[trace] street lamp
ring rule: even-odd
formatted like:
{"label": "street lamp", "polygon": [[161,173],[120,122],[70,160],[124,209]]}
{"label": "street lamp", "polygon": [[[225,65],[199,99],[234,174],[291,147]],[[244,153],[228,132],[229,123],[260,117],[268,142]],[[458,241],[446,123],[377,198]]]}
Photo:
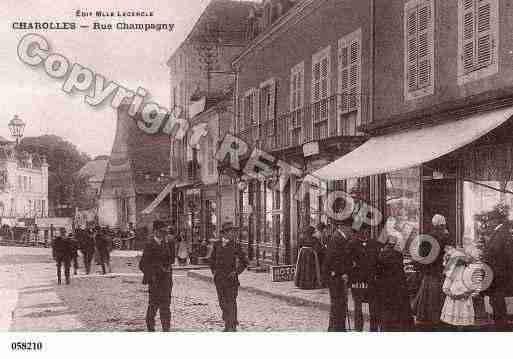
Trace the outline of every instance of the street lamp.
{"label": "street lamp", "polygon": [[13,119],[9,122],[8,126],[11,133],[12,137],[16,138],[16,144],[18,145],[20,140],[23,136],[24,129],[26,124],[22,121],[24,120],[20,119],[16,114]]}

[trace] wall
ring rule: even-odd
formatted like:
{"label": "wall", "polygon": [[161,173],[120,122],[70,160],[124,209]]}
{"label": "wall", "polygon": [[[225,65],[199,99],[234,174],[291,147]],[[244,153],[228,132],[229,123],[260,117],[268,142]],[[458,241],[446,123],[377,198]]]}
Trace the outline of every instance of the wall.
{"label": "wall", "polygon": [[[310,86],[311,80],[312,55],[331,45],[331,95],[335,94],[337,87],[337,68],[338,64],[337,53],[339,39],[361,28],[362,34],[362,76],[361,81],[363,94],[369,94],[370,66],[370,13],[370,0],[324,0],[315,2],[314,8],[304,12],[305,16],[290,25],[286,25],[282,33],[275,38],[266,41],[264,47],[259,47],[241,60],[238,84],[238,97],[242,96],[245,91],[253,87],[258,88],[261,83],[271,78],[278,79],[277,115],[289,112],[290,76],[291,68],[303,61],[305,70],[304,87],[304,95],[305,103],[309,103],[311,96]],[[368,102],[365,96],[362,105],[362,119],[364,122],[368,115]]]}
{"label": "wall", "polygon": [[499,27],[499,73],[458,87],[457,80],[458,40],[458,1],[435,0],[435,29],[434,94],[423,97],[415,100],[405,101],[403,91],[404,47],[403,28],[405,0],[376,0],[376,46],[375,89],[375,121],[380,121],[396,115],[427,108],[443,103],[448,103],[490,90],[511,86],[513,79],[513,39],[510,35],[513,31],[513,22],[508,20],[513,16],[513,8],[510,1],[499,1],[499,12],[500,16]]}

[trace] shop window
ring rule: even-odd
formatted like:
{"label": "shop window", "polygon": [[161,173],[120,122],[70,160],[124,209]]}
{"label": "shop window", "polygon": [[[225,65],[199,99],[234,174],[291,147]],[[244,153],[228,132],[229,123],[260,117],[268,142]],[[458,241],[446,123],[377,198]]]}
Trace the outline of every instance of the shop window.
{"label": "shop window", "polygon": [[385,206],[386,212],[386,229],[388,234],[393,235],[398,232],[401,234],[402,238],[398,238],[399,240],[406,241],[416,236],[420,231],[420,196],[421,192],[420,179],[420,168],[416,167],[386,174],[386,202]]}

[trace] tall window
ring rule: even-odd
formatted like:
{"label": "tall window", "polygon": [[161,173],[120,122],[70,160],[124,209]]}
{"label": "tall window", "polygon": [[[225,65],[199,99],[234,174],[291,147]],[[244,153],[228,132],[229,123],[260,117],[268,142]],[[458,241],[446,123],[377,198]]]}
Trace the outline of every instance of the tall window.
{"label": "tall window", "polygon": [[321,139],[327,137],[328,133],[329,100],[330,93],[330,46],[317,53],[312,58],[312,72],[311,95],[312,109],[313,135],[315,140]]}
{"label": "tall window", "polygon": [[458,82],[460,84],[493,74],[498,71],[498,0],[458,0],[459,5],[458,36]]}
{"label": "tall window", "polygon": [[258,130],[258,92],[253,88],[245,92],[242,102],[242,116],[243,120],[244,128],[252,129],[254,132],[254,136],[256,137]]}
{"label": "tall window", "polygon": [[214,144],[214,140],[211,136],[207,136],[207,172],[209,176],[214,175],[215,169],[215,156],[214,152],[215,152]]}
{"label": "tall window", "polygon": [[303,121],[301,108],[302,109],[304,105],[304,61],[291,68],[290,85],[290,110],[291,114],[289,119],[290,123],[289,128],[291,139],[291,145],[297,145],[302,142],[301,138],[302,121]]}
{"label": "tall window", "polygon": [[434,8],[432,0],[410,0],[405,6],[404,26],[405,52],[405,98],[408,100],[431,94],[434,90]]}
{"label": "tall window", "polygon": [[271,79],[261,84],[260,89],[260,122],[263,127],[263,135],[272,136],[275,134],[275,128],[274,124],[276,108],[275,104],[276,102],[276,81],[273,79]]}

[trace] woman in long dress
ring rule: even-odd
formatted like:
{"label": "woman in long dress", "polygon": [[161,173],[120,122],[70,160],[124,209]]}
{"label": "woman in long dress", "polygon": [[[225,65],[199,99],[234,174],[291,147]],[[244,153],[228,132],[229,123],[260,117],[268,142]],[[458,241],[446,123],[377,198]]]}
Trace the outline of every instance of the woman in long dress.
{"label": "woman in long dress", "polygon": [[449,244],[449,234],[446,225],[445,217],[439,214],[435,214],[432,219],[432,229],[429,234],[439,245],[438,251],[427,242],[422,242],[419,251],[420,257],[428,258],[431,260],[426,263],[419,263],[419,269],[422,275],[421,283],[413,304],[417,328],[432,331],[439,329],[441,312],[445,297],[442,291],[442,286],[444,278],[443,268],[444,247]]}
{"label": "woman in long dress", "polygon": [[414,326],[413,315],[410,304],[410,300],[404,267],[402,253],[394,248],[397,242],[396,237],[390,237],[387,243],[378,255],[377,270],[377,284],[378,296],[381,307],[380,323],[381,331],[387,332],[392,331],[411,331]]}
{"label": "woman in long dress", "polygon": [[317,241],[314,237],[315,228],[309,225],[304,232],[303,230],[304,235],[301,239],[299,246],[300,247],[296,266],[295,279],[295,286],[302,289],[315,289],[321,287],[320,266],[317,249]]}

